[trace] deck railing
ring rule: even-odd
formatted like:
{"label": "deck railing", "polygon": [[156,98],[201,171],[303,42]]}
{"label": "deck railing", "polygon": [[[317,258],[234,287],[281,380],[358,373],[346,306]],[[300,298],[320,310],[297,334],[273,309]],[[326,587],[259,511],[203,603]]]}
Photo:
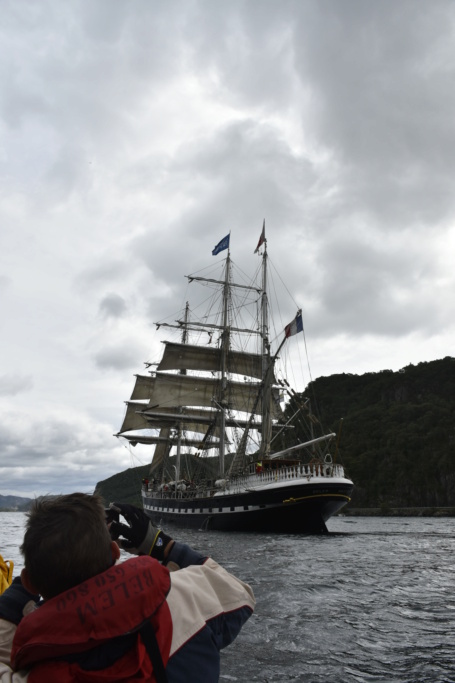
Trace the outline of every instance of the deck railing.
{"label": "deck railing", "polygon": [[316,463],[306,465],[302,464],[285,467],[274,470],[267,469],[244,477],[237,477],[234,482],[228,482],[229,489],[234,492],[240,489],[250,488],[254,488],[265,484],[305,478],[309,481],[314,478],[321,478],[344,477],[344,470],[341,465]]}
{"label": "deck railing", "polygon": [[247,489],[253,489],[265,484],[303,479],[307,480],[338,477],[344,477],[344,469],[341,465],[316,463],[312,464],[301,464],[274,469],[268,469],[241,477],[237,477],[232,481],[226,480],[226,487],[211,487],[195,489],[188,488],[184,491],[177,491],[171,486],[166,490],[158,490],[143,489],[143,493],[148,498],[194,498],[211,496],[222,490],[234,493]]}

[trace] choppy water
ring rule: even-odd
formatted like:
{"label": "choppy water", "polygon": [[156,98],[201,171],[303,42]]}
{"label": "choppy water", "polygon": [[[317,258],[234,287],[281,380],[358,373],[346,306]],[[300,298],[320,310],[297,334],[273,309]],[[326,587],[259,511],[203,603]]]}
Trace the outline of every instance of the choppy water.
{"label": "choppy water", "polygon": [[[329,521],[330,534],[326,536],[282,536],[193,531],[179,531],[179,538],[210,554],[228,569],[253,586],[257,599],[257,609],[233,645],[223,652],[221,681],[284,683],[291,680],[312,683],[455,683],[455,520],[415,518],[337,518]],[[0,513],[0,552],[6,558],[15,560],[17,573],[23,564],[17,548],[22,536],[23,515],[19,513]]]}

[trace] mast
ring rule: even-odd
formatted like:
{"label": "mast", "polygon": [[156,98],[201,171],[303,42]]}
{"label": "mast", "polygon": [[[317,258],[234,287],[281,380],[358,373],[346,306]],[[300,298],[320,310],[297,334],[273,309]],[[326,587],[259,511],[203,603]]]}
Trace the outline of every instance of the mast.
{"label": "mast", "polygon": [[229,349],[230,339],[229,340],[228,312],[230,297],[230,248],[228,248],[228,254],[226,259],[225,274],[223,289],[223,313],[221,355],[221,378],[220,407],[220,433],[219,466],[220,476],[223,477],[225,469],[224,465],[225,453],[225,437],[226,417],[225,410],[226,406],[225,399],[227,384],[227,357]]}
{"label": "mast", "polygon": [[[177,486],[180,479],[181,448],[182,434],[182,424],[180,420],[177,425],[177,450],[176,454],[175,481],[175,492],[177,495]],[[184,322],[181,340],[182,344],[186,344],[188,340],[188,332],[189,302],[186,302],[184,317]],[[178,373],[185,376],[187,373],[186,369],[183,369]],[[183,408],[181,406],[178,408],[178,412],[181,413]]]}
{"label": "mast", "polygon": [[273,372],[271,374],[270,344],[268,336],[268,308],[267,285],[267,241],[265,237],[265,220],[264,222],[264,250],[262,258],[262,286],[261,309],[261,325],[262,347],[262,375],[263,381],[262,404],[262,418],[261,445],[260,450],[263,457],[268,457],[270,451],[271,431],[271,412],[270,408],[271,394],[271,379]]}

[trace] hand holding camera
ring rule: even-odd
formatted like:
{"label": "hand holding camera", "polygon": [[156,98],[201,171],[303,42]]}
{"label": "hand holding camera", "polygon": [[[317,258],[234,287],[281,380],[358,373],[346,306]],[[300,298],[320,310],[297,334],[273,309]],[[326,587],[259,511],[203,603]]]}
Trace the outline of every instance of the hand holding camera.
{"label": "hand holding camera", "polygon": [[[106,516],[110,534],[112,539],[116,541],[122,549],[132,554],[139,555],[149,555],[160,561],[165,560],[165,552],[173,539],[153,525],[151,521],[142,510],[130,504],[118,503],[111,503],[107,511]],[[120,515],[126,520],[127,524],[123,524],[119,520]]]}

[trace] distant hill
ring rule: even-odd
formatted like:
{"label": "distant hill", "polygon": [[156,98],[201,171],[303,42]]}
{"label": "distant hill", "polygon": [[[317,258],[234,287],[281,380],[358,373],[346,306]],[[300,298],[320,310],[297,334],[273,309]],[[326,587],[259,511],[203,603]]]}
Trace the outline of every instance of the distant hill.
{"label": "distant hill", "polygon": [[29,507],[33,499],[23,497],[7,495],[7,496],[0,495],[0,510],[5,511],[26,511]]}
{"label": "distant hill", "polygon": [[[388,370],[360,375],[338,374],[319,378],[310,383],[303,394],[297,394],[287,409],[290,416],[295,410],[295,402],[310,397],[312,411],[326,430],[340,433],[339,450],[335,456],[336,444],[334,439],[333,455],[344,463],[347,475],[355,482],[355,489],[350,507],[390,509],[399,507],[420,508],[424,507],[455,508],[455,359],[447,357],[441,360],[410,365],[397,372]],[[127,470],[97,484],[96,490],[102,495],[107,503],[115,500],[140,504],[141,479],[148,474],[149,465]],[[297,427],[293,432],[293,439],[308,439]]]}

